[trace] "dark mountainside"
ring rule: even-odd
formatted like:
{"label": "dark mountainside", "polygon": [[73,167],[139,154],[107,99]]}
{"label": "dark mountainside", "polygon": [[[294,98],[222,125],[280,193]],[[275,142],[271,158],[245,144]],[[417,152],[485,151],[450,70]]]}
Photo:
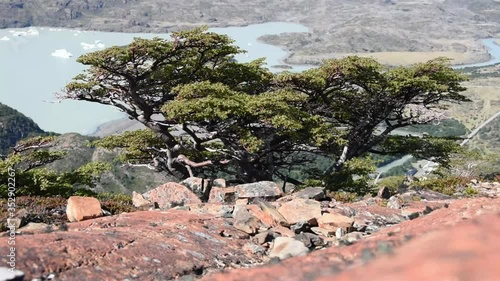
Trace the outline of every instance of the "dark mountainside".
{"label": "dark mountainside", "polygon": [[[56,144],[50,149],[54,151],[63,151],[67,153],[65,157],[50,164],[47,167],[59,172],[68,172],[73,171],[90,162],[102,161],[112,163],[112,167],[110,171],[103,174],[100,181],[96,186],[96,191],[103,192],[113,192],[130,194],[132,190],[143,192],[169,180],[164,174],[158,173],[145,168],[132,168],[120,167],[123,165],[114,160],[118,156],[118,152],[108,151],[104,149],[89,146],[90,141],[97,138],[71,133],[58,136]],[[8,154],[10,149],[20,140],[39,135],[47,135],[51,134],[44,131],[32,120],[16,110],[12,108],[0,103],[0,154],[4,155]]]}
{"label": "dark mountainside", "polygon": [[9,148],[13,147],[19,140],[29,137],[33,136],[46,134],[32,119],[27,117],[21,113],[16,110],[1,103],[0,104],[0,155],[4,155],[8,152]]}
{"label": "dark mountainside", "polygon": [[270,1],[258,0],[254,1],[228,0],[220,2],[198,0],[194,1],[126,0],[70,0],[44,1],[0,0],[0,28],[36,26],[54,26],[109,31],[132,32],[169,32],[204,24],[211,26],[227,26],[244,25],[274,21],[283,21],[301,23],[312,29],[311,33],[295,34],[287,34],[264,37],[266,41],[284,46],[294,53],[294,62],[315,62],[315,58],[337,52],[423,51],[451,51],[472,53],[478,59],[484,59],[484,48],[475,39],[492,37],[500,32],[500,2],[484,0],[474,1],[439,1],[435,0],[423,2],[387,0],[370,1],[366,0],[346,1],[316,1],[314,7],[307,0],[279,1]]}

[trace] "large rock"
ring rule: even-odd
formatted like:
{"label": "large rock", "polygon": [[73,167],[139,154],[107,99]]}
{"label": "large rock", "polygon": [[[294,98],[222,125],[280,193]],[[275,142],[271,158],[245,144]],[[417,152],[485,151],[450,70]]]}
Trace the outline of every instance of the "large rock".
{"label": "large rock", "polygon": [[447,207],[436,210],[429,214],[414,220],[406,221],[394,226],[385,228],[373,234],[367,239],[362,239],[348,247],[331,247],[321,251],[316,251],[304,257],[293,258],[271,265],[267,265],[249,269],[239,269],[223,273],[205,276],[201,281],[296,281],[300,280],[317,281],[335,280],[340,281],[384,281],[459,280],[497,280],[500,275],[498,264],[500,257],[500,244],[497,237],[500,232],[500,198],[493,199],[480,198],[454,201]]}
{"label": "large rock", "polygon": [[288,223],[293,224],[300,222],[307,222],[312,225],[317,225],[316,217],[317,218],[321,217],[321,207],[319,202],[314,200],[306,199],[294,199],[294,200],[284,203],[278,210],[281,215],[285,218]]}
{"label": "large rock", "polygon": [[282,196],[282,190],[278,187],[276,183],[269,181],[262,181],[258,182],[245,184],[234,186],[237,193],[238,198],[276,198]]}
{"label": "large rock", "polygon": [[102,216],[102,212],[101,205],[98,199],[91,197],[71,196],[68,200],[66,211],[67,217],[70,222],[82,221],[82,220],[94,218]]}
{"label": "large rock", "polygon": [[[50,280],[45,278],[53,273],[55,276],[52,280],[63,281],[95,280],[172,280],[182,277],[189,279],[220,268],[229,268],[239,265],[246,268],[251,264],[261,263],[262,259],[247,252],[243,248],[249,241],[247,235],[243,240],[237,234],[226,237],[220,233],[241,233],[229,224],[225,218],[215,218],[211,215],[202,215],[187,211],[171,209],[167,211],[140,211],[68,224],[69,229],[65,231],[55,231],[48,233],[16,236],[17,253],[16,268],[24,272],[27,280]],[[8,261],[7,253],[9,252],[8,237],[0,237],[0,264],[6,265]]]}
{"label": "large rock", "polygon": [[161,209],[166,209],[178,206],[182,206],[188,204],[198,203],[202,203],[199,197],[194,193],[187,187],[183,185],[173,182],[169,182],[145,193],[144,197],[156,205]]}
{"label": "large rock", "polygon": [[309,252],[309,248],[306,247],[303,242],[300,241],[293,238],[285,237],[278,237],[274,240],[269,256],[271,258],[276,257],[282,260],[292,257],[301,256],[305,255]]}

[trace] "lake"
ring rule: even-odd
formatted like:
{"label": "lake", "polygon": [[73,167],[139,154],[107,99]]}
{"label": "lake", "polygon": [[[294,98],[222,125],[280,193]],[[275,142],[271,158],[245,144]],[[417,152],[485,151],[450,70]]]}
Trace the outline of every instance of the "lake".
{"label": "lake", "polygon": [[[59,133],[75,132],[83,134],[91,134],[100,124],[125,117],[123,113],[111,107],[92,103],[66,100],[61,102],[57,102],[54,95],[58,92],[76,75],[84,70],[84,66],[77,63],[76,58],[84,53],[116,45],[124,45],[130,43],[134,37],[152,38],[156,36],[165,38],[169,38],[169,34],[129,33],[118,33],[70,30],[66,29],[36,27],[21,29],[0,29],[0,102],[12,107],[31,118],[40,125],[42,129]],[[274,22],[241,27],[213,28],[209,30],[228,35],[235,40],[237,45],[249,52],[236,56],[239,61],[245,62],[262,57],[266,57],[267,66],[283,64],[287,54],[284,50],[278,47],[262,43],[257,40],[260,36],[268,34],[278,34],[288,32],[308,32],[308,28],[299,24]],[[494,39],[486,39],[482,41],[488,48],[491,55],[491,61],[458,67],[491,65],[500,62],[500,47],[494,43]],[[293,66],[295,71],[305,70],[308,66]],[[281,71],[272,67],[271,71]]]}
{"label": "lake", "polygon": [[[84,53],[116,45],[124,45],[130,43],[134,37],[152,38],[156,37],[169,38],[169,34],[148,34],[118,33],[70,30],[66,29],[36,27],[21,29],[0,29],[0,102],[16,109],[32,119],[39,124],[42,129],[59,133],[74,132],[85,134],[90,134],[102,123],[124,117],[123,113],[111,107],[92,103],[66,100],[61,102],[57,102],[54,95],[58,92],[76,75],[86,68],[76,62],[76,58]],[[236,40],[235,44],[248,51],[246,54],[240,54],[235,58],[244,62],[266,56],[267,66],[280,65],[288,53],[278,47],[256,41],[261,36],[267,34],[278,34],[288,32],[308,32],[308,28],[302,25],[289,23],[267,23],[242,27],[214,28],[209,31],[226,34]]]}

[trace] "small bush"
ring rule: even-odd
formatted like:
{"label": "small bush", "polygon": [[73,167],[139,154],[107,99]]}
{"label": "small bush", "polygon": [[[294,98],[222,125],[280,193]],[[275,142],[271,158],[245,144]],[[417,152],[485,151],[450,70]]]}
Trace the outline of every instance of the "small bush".
{"label": "small bush", "polygon": [[445,177],[443,178],[429,179],[418,182],[414,182],[412,183],[415,187],[424,189],[428,189],[434,191],[447,195],[452,195],[459,189],[464,189],[470,181],[470,179],[465,177]]}

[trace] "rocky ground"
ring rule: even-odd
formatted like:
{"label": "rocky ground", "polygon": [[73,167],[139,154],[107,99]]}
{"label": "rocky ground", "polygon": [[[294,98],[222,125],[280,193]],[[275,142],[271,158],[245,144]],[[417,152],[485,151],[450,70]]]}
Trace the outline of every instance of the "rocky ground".
{"label": "rocky ground", "polygon": [[[407,190],[400,194],[391,194],[388,188],[382,188],[376,197],[367,197],[355,203],[341,203],[326,197],[323,189],[313,187],[294,192],[285,187],[285,193],[273,181],[226,187],[223,180],[208,182],[198,178],[191,178],[179,184],[167,183],[143,194],[133,193],[133,203],[140,211],[104,217],[98,200],[88,197],[71,197],[66,205],[67,221],[51,224],[27,222],[22,211],[8,222],[21,228],[5,232],[0,239],[0,252],[8,252],[8,240],[16,233],[16,268],[23,272],[25,280],[239,280],[496,280],[498,273],[496,262],[500,257],[500,244],[497,240],[500,232],[500,184],[472,182],[469,187],[475,189],[478,197],[471,199],[459,199],[426,190]],[[4,254],[0,258],[2,265],[8,264],[8,258]],[[0,280],[23,280],[13,278]]]}
{"label": "rocky ground", "polygon": [[[213,26],[230,26],[277,21],[301,23],[309,27],[311,33],[289,33],[276,36],[267,36],[262,38],[267,42],[283,46],[292,52],[291,63],[314,63],[335,53],[408,52],[448,52],[443,54],[455,57],[453,53],[468,54],[463,62],[485,59],[486,51],[477,39],[497,36],[500,31],[500,2],[488,0],[468,1],[464,0],[452,1],[432,0],[415,2],[410,0],[367,0],[315,1],[314,5],[305,0],[272,1],[258,0],[251,1],[233,0],[214,1],[200,0],[191,1],[155,0],[30,0],[0,0],[0,28],[32,26],[49,26],[125,32],[164,32],[188,28],[202,24]],[[404,59],[413,54],[397,54],[398,58]]]}

